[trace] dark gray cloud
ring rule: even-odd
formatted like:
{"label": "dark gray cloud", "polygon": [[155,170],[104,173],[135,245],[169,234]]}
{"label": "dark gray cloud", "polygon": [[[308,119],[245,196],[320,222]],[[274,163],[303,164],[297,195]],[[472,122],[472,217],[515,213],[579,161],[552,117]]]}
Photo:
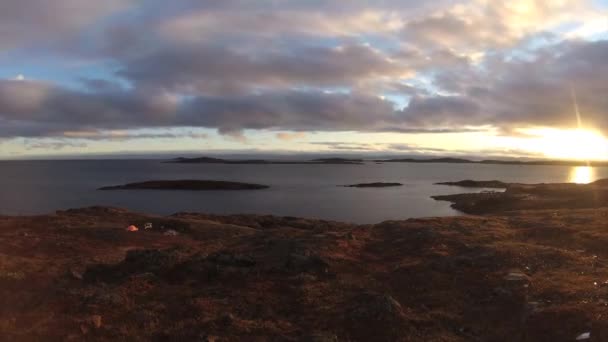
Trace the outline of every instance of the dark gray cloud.
{"label": "dark gray cloud", "polygon": [[0,120],[4,123],[0,135],[7,136],[32,136],[59,135],[66,131],[109,129],[124,129],[146,127],[184,127],[188,126],[216,128],[225,133],[234,133],[246,129],[256,129],[277,128],[303,130],[365,130],[386,121],[391,122],[395,120],[391,103],[373,96],[348,94],[326,94],[322,92],[291,91],[250,95],[218,97],[197,97],[179,102],[175,97],[153,91],[135,90],[89,93],[58,88],[45,83],[29,81],[0,81]]}
{"label": "dark gray cloud", "polygon": [[260,129],[273,128],[295,130],[321,130],[325,131],[338,130],[372,130],[382,124],[394,122],[397,118],[391,102],[382,100],[378,97],[361,94],[347,94],[335,93],[331,94],[314,91],[309,92],[295,91],[289,91],[253,95],[218,97],[199,97],[184,104],[178,116],[180,121],[184,125],[189,125],[218,128],[223,133],[238,131],[245,129]]}
{"label": "dark gray cloud", "polygon": [[20,47],[28,47],[42,43],[46,44],[50,41],[60,41],[77,34],[83,29],[91,26],[104,17],[128,8],[135,1],[129,0],[115,0],[93,1],[71,0],[21,0],[17,1],[0,1],[0,53],[9,49]]}
{"label": "dark gray cloud", "polygon": [[177,103],[174,97],[166,94],[153,91],[135,90],[131,91],[87,92],[70,90],[47,83],[32,81],[0,80],[0,118],[4,123],[0,135],[8,135],[21,132],[21,134],[42,134],[46,131],[51,132],[60,132],[70,128],[85,129],[108,128],[134,128],[149,122],[154,126],[170,124],[174,119],[172,115],[176,109]]}
{"label": "dark gray cloud", "polygon": [[286,51],[248,51],[238,52],[226,47],[193,45],[174,45],[164,47],[147,55],[128,61],[119,74],[135,83],[160,87],[188,94],[233,93],[249,92],[254,88],[275,88],[301,86],[349,87],[363,81],[391,76],[396,77],[408,71],[407,64],[389,60],[388,56],[367,46],[359,45],[349,45],[338,47],[316,47],[296,48]]}

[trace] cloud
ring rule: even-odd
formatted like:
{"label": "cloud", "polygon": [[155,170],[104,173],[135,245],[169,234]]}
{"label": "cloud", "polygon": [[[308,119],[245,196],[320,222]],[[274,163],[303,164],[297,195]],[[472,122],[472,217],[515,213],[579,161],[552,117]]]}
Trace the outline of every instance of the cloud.
{"label": "cloud", "polygon": [[[565,39],[570,31],[580,31],[585,21],[598,19],[593,3],[583,0],[493,2],[485,0],[419,2],[390,0],[377,2],[325,0],[311,1],[196,1],[114,0],[97,2],[24,0],[0,4],[0,52],[11,52],[14,62],[38,52],[35,70],[58,67],[47,74],[62,74],[57,80],[37,81],[20,65],[12,68],[29,76],[0,81],[0,137],[55,137],[96,140],[118,139],[122,133],[140,129],[211,128],[236,139],[243,139],[243,129],[303,132],[340,131],[427,133],[469,132],[493,128],[506,132],[529,126],[573,127],[571,88],[576,92],[585,124],[608,131],[608,101],[604,95],[608,90],[608,41]],[[277,133],[279,140],[297,139],[299,133]],[[61,55],[60,67],[46,61],[45,57]],[[149,138],[163,138],[163,132]]]}
{"label": "cloud", "polygon": [[237,136],[239,132],[245,129],[331,130],[366,130],[395,120],[392,103],[375,97],[362,94],[329,94],[316,91],[281,91],[257,95],[198,97],[180,101],[174,96],[156,91],[139,89],[90,93],[66,89],[42,82],[5,80],[0,82],[0,120],[3,124],[0,135],[7,136],[32,136],[61,135],[67,131],[79,131],[129,129],[147,127],[198,127],[217,128],[221,133]]}
{"label": "cloud", "polygon": [[295,132],[291,133],[287,132],[280,132],[276,134],[277,139],[285,141],[289,141],[301,139],[307,136],[305,132]]}
{"label": "cloud", "polygon": [[178,116],[178,122],[184,125],[217,128],[223,133],[237,132],[246,129],[280,129],[304,131],[357,130],[370,130],[381,125],[395,120],[393,104],[377,97],[360,94],[327,93],[315,91],[280,91],[252,95],[217,97],[198,97],[184,103]]}
{"label": "cloud", "polygon": [[201,127],[218,129],[221,133],[239,136],[244,129],[263,129],[305,131],[368,131],[437,132],[475,131],[480,126],[506,129],[535,126],[573,127],[576,123],[570,89],[575,89],[585,125],[608,130],[608,100],[602,94],[608,93],[608,69],[605,62],[608,58],[608,41],[567,41],[535,50],[532,58],[487,57],[484,61],[486,68],[467,65],[445,71],[438,71],[434,80],[436,89],[451,91],[452,95],[424,92],[411,96],[409,103],[402,109],[396,109],[395,103],[366,92],[331,92],[316,90],[269,89],[253,93],[245,92],[182,97],[158,87],[151,86],[129,89],[100,86],[94,90],[80,91],[64,88],[50,83],[26,80],[22,81],[6,80],[0,81],[0,119],[2,123],[1,136],[34,136],[60,134],[65,131],[120,130],[139,128]]}
{"label": "cloud", "polygon": [[587,42],[581,41],[569,41],[543,49],[531,60],[503,60],[495,69],[497,74],[481,75],[488,81],[482,86],[467,84],[468,97],[477,102],[490,115],[490,119],[503,121],[511,126],[527,126],[536,125],[543,126],[576,127],[572,90],[576,93],[583,117],[585,123],[592,127],[608,130],[608,120],[605,114],[608,109],[608,101],[602,94],[608,91],[608,85],[605,81],[608,71],[605,61],[608,56],[608,41]]}
{"label": "cloud", "polygon": [[68,148],[72,148],[83,149],[87,147],[87,143],[68,141],[58,141],[56,140],[48,141],[25,141],[25,150],[62,150]]}
{"label": "cloud", "polygon": [[98,140],[123,141],[141,139],[174,139],[179,138],[202,139],[207,139],[208,135],[204,133],[198,133],[190,131],[178,132],[173,131],[153,132],[142,132],[127,130],[110,130],[108,131],[70,131],[62,132],[62,137],[81,140]]}
{"label": "cloud", "polygon": [[362,0],[328,0],[302,1],[293,0],[281,1],[263,0],[254,2],[233,0],[218,2],[192,1],[181,1],[186,3],[181,11],[168,3],[161,3],[159,11],[172,12],[170,16],[162,18],[159,31],[173,40],[201,40],[218,35],[227,36],[241,35],[245,33],[251,36],[268,37],[275,37],[282,34],[291,35],[329,36],[348,37],[375,32],[390,32],[398,30],[402,25],[404,18],[411,17],[450,2],[445,0],[437,0],[431,3],[409,0],[390,0],[373,2]]}
{"label": "cloud", "polygon": [[309,145],[321,146],[329,150],[336,151],[377,151],[381,149],[382,145],[373,143],[349,142],[326,142],[320,141],[322,142],[308,142]]}
{"label": "cloud", "polygon": [[438,148],[423,146],[417,144],[395,143],[380,143],[340,142],[330,141],[328,142],[321,141],[317,142],[309,142],[308,145],[321,146],[329,152],[346,152],[363,153],[376,156],[385,155],[390,158],[409,157],[423,157],[434,156],[438,157],[451,156],[456,156],[475,159],[482,155],[488,158],[494,157],[498,158],[511,157],[544,157],[541,153],[522,150],[520,149],[480,148],[474,152],[474,157],[471,150],[462,150],[450,148]]}
{"label": "cloud", "polygon": [[3,124],[0,130],[0,136],[56,134],[66,130],[86,130],[102,128],[109,129],[116,128],[121,129],[142,127],[148,122],[153,126],[166,125],[171,123],[177,107],[177,102],[174,96],[159,92],[138,90],[102,92],[91,93],[67,89],[48,83],[36,81],[26,81],[0,80],[0,120]]}
{"label": "cloud", "polygon": [[529,0],[499,1],[473,0],[472,1],[458,2],[451,6],[445,6],[420,17],[407,21],[402,30],[403,37],[410,43],[429,49],[440,47],[447,48],[464,53],[512,47],[527,36],[548,31],[565,24],[583,23],[602,16],[594,7],[592,3],[586,0],[541,1]]}
{"label": "cloud", "polygon": [[133,0],[115,0],[93,1],[71,0],[21,0],[17,1],[3,1],[0,5],[0,53],[16,48],[29,47],[55,40],[62,40],[69,36],[77,34],[83,29],[91,26],[97,21],[104,17],[125,9],[132,4]]}
{"label": "cloud", "polygon": [[262,88],[313,87],[349,87],[360,82],[389,77],[399,78],[410,72],[406,64],[393,61],[390,56],[368,46],[353,44],[335,47],[295,47],[291,50],[244,52],[225,47],[190,44],[184,45],[163,46],[149,54],[128,61],[118,73],[135,84],[162,88],[186,94],[208,94],[245,93]]}

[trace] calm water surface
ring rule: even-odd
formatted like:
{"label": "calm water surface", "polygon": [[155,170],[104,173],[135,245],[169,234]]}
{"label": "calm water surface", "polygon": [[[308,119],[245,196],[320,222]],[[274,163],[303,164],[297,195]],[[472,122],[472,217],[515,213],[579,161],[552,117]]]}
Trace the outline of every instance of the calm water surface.
{"label": "calm water surface", "polygon": [[[98,161],[0,161],[0,214],[41,214],[63,209],[95,205],[115,206],[156,214],[169,214],[181,211],[192,211],[225,214],[246,213],[284,215],[367,223],[415,217],[459,215],[447,203],[434,201],[429,196],[444,194],[470,192],[470,189],[433,185],[437,182],[468,179],[483,180],[497,179],[508,182],[534,183],[543,182],[586,182],[608,177],[608,168],[577,168],[557,166],[537,166],[397,163],[354,165],[232,165],[210,164],[167,164],[154,160],[106,160]],[[222,191],[204,192],[182,191],[96,191],[98,187],[156,179],[207,179],[249,182],[270,185],[271,189],[255,191]],[[403,183],[404,187],[386,188],[344,188],[337,185],[377,181]]]}

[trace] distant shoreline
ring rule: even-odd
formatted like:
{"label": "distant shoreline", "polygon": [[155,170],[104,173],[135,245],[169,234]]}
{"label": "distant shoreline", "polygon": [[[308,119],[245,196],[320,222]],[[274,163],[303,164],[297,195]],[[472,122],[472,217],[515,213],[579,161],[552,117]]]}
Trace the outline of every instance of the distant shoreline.
{"label": "distant shoreline", "polygon": [[327,164],[334,165],[338,164],[355,165],[359,165],[363,164],[364,160],[360,159],[334,158],[323,158],[306,161],[274,161],[262,159],[255,159],[233,160],[217,158],[206,157],[190,158],[180,157],[163,162],[166,163],[189,164],[244,164],[267,165],[277,164],[298,165],[312,165]]}
{"label": "distant shoreline", "polygon": [[548,160],[521,161],[513,160],[502,160],[488,159],[479,161],[475,160],[460,158],[402,158],[384,159],[328,158],[322,158],[310,160],[287,160],[283,161],[259,159],[227,159],[207,157],[202,157],[190,158],[181,157],[165,161],[163,163],[194,164],[244,164],[267,165],[281,164],[304,165],[316,165],[323,164],[334,165],[338,164],[355,165],[361,165],[367,162],[372,163],[436,163],[463,164],[477,164],[500,165],[544,166],[587,166],[604,167],[608,166],[608,162],[599,162]]}
{"label": "distant shoreline", "polygon": [[531,160],[527,161],[517,160],[508,160],[490,159],[478,160],[462,158],[445,157],[435,158],[387,158],[383,159],[375,158],[356,157],[351,158],[341,157],[333,157],[319,158],[307,160],[289,159],[286,157],[279,159],[251,158],[230,159],[211,157],[181,157],[169,159],[160,157],[156,158],[106,158],[58,159],[0,159],[0,162],[68,162],[127,161],[153,161],[171,164],[217,164],[240,165],[355,165],[392,163],[451,164],[476,164],[499,165],[538,166],[575,166],[608,167],[608,161],[594,161],[588,162],[584,161],[564,160]]}
{"label": "distant shoreline", "polygon": [[373,162],[382,163],[443,163],[466,164],[479,164],[502,165],[520,165],[543,166],[588,166],[603,167],[608,166],[608,162],[601,162],[571,161],[549,160],[521,161],[495,160],[485,160],[477,161],[468,159],[454,158],[435,158],[427,159],[406,158],[402,159],[385,159],[373,160]]}

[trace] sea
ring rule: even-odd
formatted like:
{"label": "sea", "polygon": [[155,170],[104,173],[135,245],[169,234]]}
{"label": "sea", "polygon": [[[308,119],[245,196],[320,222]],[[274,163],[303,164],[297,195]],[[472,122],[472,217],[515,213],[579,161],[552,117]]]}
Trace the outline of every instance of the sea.
{"label": "sea", "polygon": [[[0,161],[0,215],[22,215],[45,214],[59,210],[97,205],[118,207],[151,214],[167,215],[178,212],[198,212],[218,214],[266,214],[312,218],[360,223],[375,223],[383,221],[422,217],[462,215],[450,207],[450,203],[432,200],[431,196],[488,190],[484,189],[470,189],[434,184],[439,182],[469,179],[529,183],[556,182],[573,182],[584,183],[608,177],[608,168],[553,166],[465,164],[439,163],[428,164],[416,163],[382,163],[368,162],[362,165],[271,165],[186,164],[164,163],[160,160],[67,160],[63,161]],[[169,180],[173,179],[220,180],[255,183],[269,185],[270,189],[247,191],[172,191],[138,190],[98,191],[98,187],[150,180]],[[401,182],[404,186],[385,188],[348,188],[341,185],[369,182]]]}

